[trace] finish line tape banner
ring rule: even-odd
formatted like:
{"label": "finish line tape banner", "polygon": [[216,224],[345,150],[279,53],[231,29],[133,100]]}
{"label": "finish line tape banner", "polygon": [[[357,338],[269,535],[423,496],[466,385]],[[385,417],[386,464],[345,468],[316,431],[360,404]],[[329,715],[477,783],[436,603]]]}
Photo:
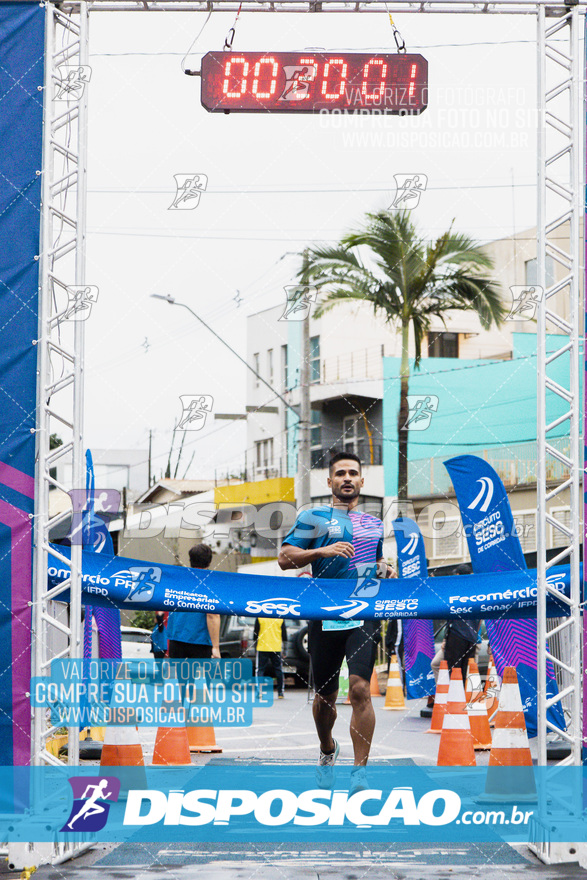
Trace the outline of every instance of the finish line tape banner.
{"label": "finish line tape banner", "polygon": [[[317,788],[314,766],[285,764],[242,767],[236,764],[175,768],[69,767],[0,768],[0,835],[4,841],[72,842],[81,839],[86,843],[131,841],[135,844],[161,842],[192,843],[216,841],[226,844],[260,842],[283,844],[290,842],[385,844],[412,842],[499,842],[523,843],[538,839],[546,826],[549,840],[587,841],[587,825],[580,798],[585,770],[581,767],[508,767],[480,768],[399,766],[370,763],[367,769],[367,789],[351,794],[351,765],[336,766],[335,791]],[[14,787],[46,793],[26,816],[7,816],[2,793]],[[553,799],[542,817],[537,795],[542,792]]]}
{"label": "finish line tape banner", "polygon": [[[380,580],[372,577],[344,579],[323,579],[282,577],[199,570],[83,551],[82,557],[82,603],[129,609],[185,610],[236,615],[287,618],[349,620],[404,618],[464,618],[529,617],[536,613],[536,572],[532,570],[439,578],[417,577]],[[53,545],[49,556],[48,589],[66,581],[69,576],[67,547]],[[566,597],[569,591],[569,566],[560,566],[552,570],[548,578],[551,586]],[[548,613],[552,616],[566,616],[569,606],[549,596]],[[68,593],[64,592],[59,600],[68,602]]]}

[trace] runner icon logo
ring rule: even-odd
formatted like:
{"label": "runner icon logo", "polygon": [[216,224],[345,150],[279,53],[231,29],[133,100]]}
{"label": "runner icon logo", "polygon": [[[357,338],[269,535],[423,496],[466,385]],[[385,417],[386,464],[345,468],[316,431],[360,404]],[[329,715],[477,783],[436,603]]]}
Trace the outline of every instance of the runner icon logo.
{"label": "runner icon logo", "polygon": [[535,319],[537,308],[543,298],[544,290],[541,286],[532,286],[514,285],[509,287],[512,297],[512,305],[509,313],[504,320],[509,321],[527,321]]}
{"label": "runner icon logo", "polygon": [[396,183],[396,195],[390,207],[393,209],[409,210],[418,206],[421,195],[427,188],[428,176],[417,172],[417,174],[395,174],[394,179]]}
{"label": "runner icon logo", "polygon": [[130,590],[124,601],[128,602],[139,601],[147,601],[151,599],[155,589],[155,585],[160,582],[162,573],[160,567],[148,566],[133,566],[128,569],[132,578],[133,582]]}
{"label": "runner icon logo", "polygon": [[85,777],[73,777],[68,780],[72,788],[74,800],[70,814],[60,832],[95,832],[104,828],[107,822],[110,806],[109,802],[117,802],[119,795],[121,781],[115,777]]}
{"label": "runner icon logo", "polygon": [[433,414],[438,411],[439,399],[437,395],[408,395],[409,414],[402,430],[421,431],[426,430],[430,425]]}
{"label": "runner icon logo", "polygon": [[176,188],[176,193],[172,203],[167,210],[193,210],[199,205],[201,194],[207,189],[208,177],[206,174],[199,174],[195,173],[189,174],[175,174],[174,177]]}

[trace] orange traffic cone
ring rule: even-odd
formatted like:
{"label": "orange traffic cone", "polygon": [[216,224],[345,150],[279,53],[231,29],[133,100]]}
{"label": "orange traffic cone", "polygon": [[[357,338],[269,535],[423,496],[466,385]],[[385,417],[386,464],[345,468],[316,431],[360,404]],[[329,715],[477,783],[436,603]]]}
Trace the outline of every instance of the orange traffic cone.
{"label": "orange traffic cone", "polygon": [[463,682],[460,668],[453,668],[450,681],[446,712],[443,722],[438,755],[437,766],[476,766],[475,754],[469,720],[466,708]]}
{"label": "orange traffic cone", "polygon": [[157,733],[153,755],[152,765],[169,765],[180,766],[191,765],[190,749],[188,741],[187,731],[185,726],[181,727],[159,727]]}
{"label": "orange traffic cone", "polygon": [[382,697],[379,685],[378,677],[377,673],[375,669],[373,670],[370,682],[370,693],[371,697],[375,696]]}
{"label": "orange traffic cone", "polygon": [[448,665],[446,661],[442,660],[440,666],[431,721],[431,726],[425,733],[436,733],[440,734],[442,729],[442,722],[445,714],[450,681],[448,671]]}
{"label": "orange traffic cone", "polygon": [[384,709],[401,711],[405,709],[405,703],[397,658],[395,654],[392,654],[390,660],[389,676],[386,691]]}
{"label": "orange traffic cone", "polygon": [[130,726],[107,725],[101,752],[100,770],[103,775],[116,776],[120,781],[120,796],[124,798],[130,789],[147,789],[147,782],[142,747],[140,742],[137,728]]}
{"label": "orange traffic cone", "polygon": [[472,665],[471,665],[474,661],[470,658],[468,661],[466,680],[464,683],[465,700],[466,704],[470,702],[472,695],[472,684],[471,680],[472,670]]}
{"label": "orange traffic cone", "polygon": [[491,660],[488,669],[484,690],[484,695],[486,700],[488,717],[490,717],[497,708],[500,688],[500,682],[493,659]]}
{"label": "orange traffic cone", "polygon": [[475,660],[471,659],[469,662],[469,674],[468,679],[470,695],[468,702],[484,701],[484,688],[478,666]]}
{"label": "orange traffic cone", "polygon": [[474,750],[483,750],[490,749],[492,745],[491,732],[485,702],[483,699],[474,699],[467,705],[467,709],[473,741]]}
{"label": "orange traffic cone", "polygon": [[210,726],[206,727],[194,726],[187,726],[187,734],[190,752],[205,753],[222,753],[222,749],[216,743],[214,728]]}
{"label": "orange traffic cone", "polygon": [[100,766],[101,768],[118,766],[127,767],[133,767],[144,766],[143,750],[138,735],[137,727],[111,725],[107,725],[102,748]]}
{"label": "orange traffic cone", "polygon": [[493,743],[490,754],[485,793],[482,800],[495,801],[511,800],[515,802],[536,801],[536,789],[531,756],[516,671],[515,667],[505,667],[495,725]]}
{"label": "orange traffic cone", "polygon": [[475,660],[471,658],[468,663],[468,670],[467,683],[465,689],[466,700],[468,703],[482,699],[484,695],[484,690],[478,666]]}

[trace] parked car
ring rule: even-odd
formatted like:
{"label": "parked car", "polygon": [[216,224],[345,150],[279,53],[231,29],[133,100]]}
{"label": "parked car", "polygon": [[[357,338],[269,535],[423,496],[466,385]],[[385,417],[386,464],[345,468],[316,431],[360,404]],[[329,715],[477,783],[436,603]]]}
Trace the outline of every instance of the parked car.
{"label": "parked car", "polygon": [[149,658],[153,659],[150,649],[150,643],[151,631],[146,629],[128,626],[121,626],[122,657],[130,659],[142,659]]}
{"label": "parked car", "polygon": [[[306,687],[308,681],[309,669],[308,636],[308,620],[291,619],[285,621],[287,632],[287,644],[283,650],[283,669],[284,675],[294,676],[296,684]],[[222,657],[244,657],[254,660],[256,651],[253,635],[255,618],[234,615],[221,617],[220,638],[220,649]]]}

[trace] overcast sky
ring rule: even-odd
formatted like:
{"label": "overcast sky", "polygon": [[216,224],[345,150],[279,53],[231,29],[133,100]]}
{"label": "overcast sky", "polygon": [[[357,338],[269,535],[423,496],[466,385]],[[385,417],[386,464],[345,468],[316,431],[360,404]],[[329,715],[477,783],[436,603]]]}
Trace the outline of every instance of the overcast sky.
{"label": "overcast sky", "polygon": [[[182,74],[182,58],[208,18],[204,13],[95,13],[91,15],[87,283],[98,285],[101,294],[87,323],[86,440],[94,448],[147,448],[149,428],[154,432],[154,474],[164,468],[174,422],[181,414],[180,395],[212,394],[216,413],[244,412],[245,370],[241,363],[186,311],[149,297],[167,293],[190,305],[243,356],[246,351],[246,315],[284,301],[283,286],[292,282],[299,261],[294,255],[310,242],[334,241],[371,211],[389,207],[395,194],[394,173],[426,173],[429,186],[412,218],[432,238],[450,225],[485,242],[535,225],[536,177],[535,132],[535,19],[531,16],[448,14],[395,16],[409,51],[422,53],[429,61],[429,107],[419,118],[209,114],[200,104],[200,79]],[[391,49],[395,46],[387,15],[380,14],[248,14],[240,15],[233,47],[238,50]],[[179,477],[196,451],[188,476],[202,479],[243,460],[245,425],[209,419],[203,431],[188,434]],[[175,193],[174,174],[205,173],[209,184],[195,211],[169,211]],[[185,64],[193,69],[204,52],[221,49],[234,15],[214,12]],[[370,340],[357,340],[357,349],[366,347]]]}

